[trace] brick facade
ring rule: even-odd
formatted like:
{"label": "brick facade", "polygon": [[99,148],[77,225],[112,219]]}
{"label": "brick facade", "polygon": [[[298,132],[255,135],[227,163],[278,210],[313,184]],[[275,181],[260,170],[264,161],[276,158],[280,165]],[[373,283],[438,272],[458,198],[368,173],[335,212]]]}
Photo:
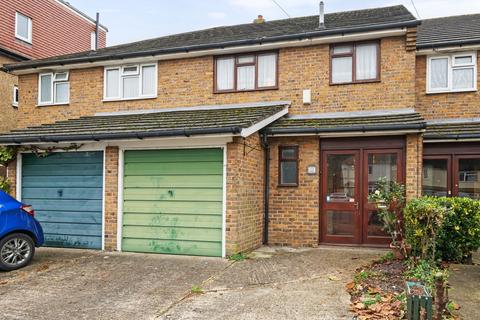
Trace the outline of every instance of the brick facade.
{"label": "brick facade", "polygon": [[[12,106],[13,98],[13,91],[14,85],[18,85],[18,80],[16,76],[0,71],[0,109],[2,114],[0,124],[0,132],[5,132],[12,128],[16,126],[17,109]],[[13,63],[14,60],[4,56],[0,55],[0,66],[3,66],[4,64]]]}
{"label": "brick facade", "polygon": [[421,196],[422,178],[422,170],[423,148],[423,140],[421,135],[417,134],[408,134],[406,137],[406,194],[407,200],[417,197]]}
{"label": "brick facade", "polygon": [[104,244],[105,250],[112,251],[117,249],[117,230],[118,198],[118,185],[119,163],[119,148],[117,147],[110,146],[105,148],[105,156],[104,154],[105,162],[105,178],[104,203],[105,207],[104,218]]}

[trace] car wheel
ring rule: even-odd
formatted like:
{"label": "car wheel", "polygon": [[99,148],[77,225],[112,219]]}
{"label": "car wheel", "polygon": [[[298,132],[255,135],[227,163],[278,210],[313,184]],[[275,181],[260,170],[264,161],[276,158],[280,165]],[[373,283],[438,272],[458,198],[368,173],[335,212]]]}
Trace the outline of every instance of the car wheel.
{"label": "car wheel", "polygon": [[31,237],[25,234],[19,233],[15,233],[7,236],[0,240],[0,270],[9,271],[21,268],[27,265],[32,259],[34,255],[35,248],[34,243]]}

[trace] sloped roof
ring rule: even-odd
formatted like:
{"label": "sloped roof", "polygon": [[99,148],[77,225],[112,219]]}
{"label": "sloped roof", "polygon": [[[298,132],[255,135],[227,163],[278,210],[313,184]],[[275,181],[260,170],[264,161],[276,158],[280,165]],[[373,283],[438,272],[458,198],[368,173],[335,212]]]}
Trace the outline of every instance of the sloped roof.
{"label": "sloped roof", "polygon": [[449,121],[447,120],[427,123],[427,129],[424,135],[424,140],[457,140],[480,139],[480,119],[457,119]]}
{"label": "sloped roof", "polygon": [[473,14],[469,15],[452,16],[422,20],[420,25],[417,29],[417,49],[423,49],[450,46],[480,43],[480,14]]}
{"label": "sloped roof", "polygon": [[287,104],[283,103],[278,105],[266,106],[231,107],[206,109],[193,108],[189,110],[187,108],[176,111],[143,112],[130,114],[89,116],[22,129],[14,130],[6,134],[0,135],[0,144],[11,145],[25,143],[88,141],[153,138],[158,137],[221,134],[243,135],[245,130],[251,132],[252,126],[258,125],[265,126],[269,124],[264,122],[272,117],[272,121],[288,112]]}
{"label": "sloped roof", "polygon": [[257,44],[295,39],[297,40],[325,35],[375,30],[413,25],[417,25],[419,22],[403,5],[396,6],[359,10],[325,14],[325,28],[319,29],[319,15],[269,21],[262,23],[252,23],[218,27],[202,30],[172,35],[104,48],[96,51],[90,51],[25,62],[6,66],[6,70],[16,70],[49,65],[87,62],[165,54],[190,51],[210,49],[241,45]]}

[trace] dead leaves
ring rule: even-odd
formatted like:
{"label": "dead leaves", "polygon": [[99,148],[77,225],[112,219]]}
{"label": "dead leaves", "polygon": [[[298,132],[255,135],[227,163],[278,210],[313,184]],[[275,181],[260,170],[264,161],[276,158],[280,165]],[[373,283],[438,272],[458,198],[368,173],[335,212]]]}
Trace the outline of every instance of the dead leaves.
{"label": "dead leaves", "polygon": [[[400,319],[403,317],[404,313],[401,307],[401,303],[399,300],[395,300],[391,294],[387,294],[382,296],[378,292],[375,297],[370,296],[372,295],[363,296],[357,301],[352,301],[350,310],[356,314],[359,320],[368,319],[378,320],[383,319],[387,320]],[[376,291],[378,288],[369,288],[369,290]]]}

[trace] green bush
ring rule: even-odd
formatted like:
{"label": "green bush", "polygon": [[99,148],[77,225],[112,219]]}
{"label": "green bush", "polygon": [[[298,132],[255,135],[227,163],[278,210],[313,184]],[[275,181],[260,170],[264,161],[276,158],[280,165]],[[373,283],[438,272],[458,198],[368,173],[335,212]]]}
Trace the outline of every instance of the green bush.
{"label": "green bush", "polygon": [[11,185],[9,181],[8,180],[3,178],[4,177],[0,177],[0,190],[2,190],[8,193],[9,193],[11,189]]}
{"label": "green bush", "polygon": [[480,248],[480,201],[467,198],[445,198],[438,198],[437,202],[443,206],[449,208],[445,217],[443,226],[438,234],[437,241],[437,258],[441,259],[445,261],[464,262],[472,253]]}

